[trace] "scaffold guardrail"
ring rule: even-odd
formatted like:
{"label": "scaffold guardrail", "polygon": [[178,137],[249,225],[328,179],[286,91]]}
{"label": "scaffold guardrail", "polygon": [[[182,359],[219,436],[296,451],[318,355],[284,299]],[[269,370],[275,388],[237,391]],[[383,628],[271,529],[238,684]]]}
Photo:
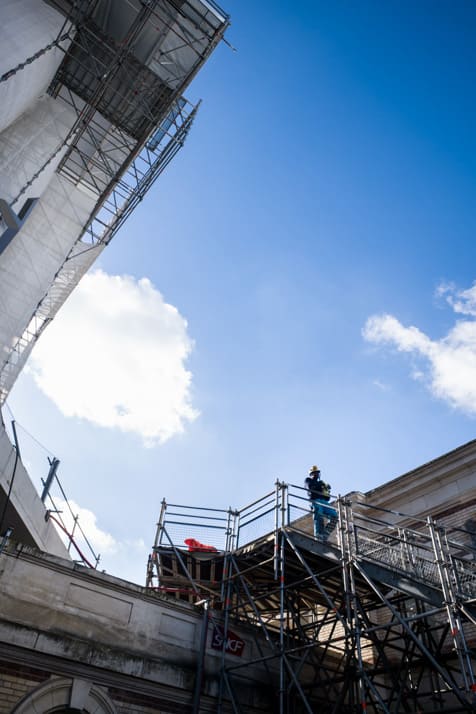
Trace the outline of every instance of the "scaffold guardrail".
{"label": "scaffold guardrail", "polygon": [[[436,588],[441,588],[442,569],[446,573],[456,597],[464,599],[476,598],[476,552],[472,545],[471,534],[462,528],[447,528],[430,518],[421,518],[377,507],[349,497],[338,496],[332,502],[339,514],[339,524],[328,543],[338,549],[344,548],[343,530],[347,533],[347,541],[351,550],[350,557],[373,562]],[[280,528],[300,531],[313,537],[309,500],[303,487],[278,481],[274,490],[239,509],[222,509],[163,503],[154,548],[168,547],[191,550],[185,541],[194,539],[196,553],[203,546],[222,554],[234,551],[260,539],[272,536]],[[435,533],[439,534],[436,548]]]}

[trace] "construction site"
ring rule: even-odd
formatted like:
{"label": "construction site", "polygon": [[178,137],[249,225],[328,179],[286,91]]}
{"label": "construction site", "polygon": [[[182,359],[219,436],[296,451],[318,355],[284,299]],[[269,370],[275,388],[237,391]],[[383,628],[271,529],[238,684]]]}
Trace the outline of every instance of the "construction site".
{"label": "construction site", "polygon": [[[273,490],[244,507],[220,509],[162,502],[156,533],[144,574],[144,585],[136,585],[102,572],[77,549],[60,545],[51,537],[45,548],[34,544],[41,522],[50,511],[36,495],[36,507],[23,522],[29,537],[20,539],[5,531],[1,545],[0,587],[2,592],[0,623],[1,713],[75,711],[114,714],[189,711],[243,714],[321,712],[469,712],[475,710],[476,577],[474,511],[475,504],[476,444],[475,440],[367,493],[354,492],[331,500],[339,521],[328,538],[316,537],[306,489],[277,481]],[[14,472],[17,450],[5,441],[1,453],[2,484]],[[14,504],[31,495],[21,480],[11,498]],[[69,533],[69,546],[74,545],[75,533]]]}
{"label": "construction site", "polygon": [[[163,503],[156,538],[148,569],[147,586],[165,594],[203,606],[202,645],[222,650],[217,710],[247,711],[254,700],[252,710],[295,714],[302,712],[461,712],[475,709],[474,653],[476,572],[471,534],[460,528],[445,528],[431,518],[414,517],[369,504],[355,494],[335,501],[338,517],[338,529],[326,540],[314,536],[304,488],[277,482],[275,490],[240,510],[218,511]],[[245,627],[248,641],[235,634]]]}
{"label": "construction site", "polygon": [[[476,712],[476,441],[472,441],[366,493],[332,494],[331,505],[337,516],[336,528],[316,538],[308,495],[304,486],[277,481],[267,494],[244,506],[222,509],[163,501],[148,562],[144,564],[144,583],[134,584],[101,571],[98,557],[83,554],[50,496],[59,461],[53,458],[41,498],[30,481],[13,421],[10,435],[2,419],[0,443],[0,714],[172,714],[176,712],[232,714],[414,714]],[[0,406],[4,404],[34,345],[76,285],[131,214],[185,142],[199,109],[183,93],[225,35],[230,19],[212,0],[14,0],[2,4],[0,59]]]}

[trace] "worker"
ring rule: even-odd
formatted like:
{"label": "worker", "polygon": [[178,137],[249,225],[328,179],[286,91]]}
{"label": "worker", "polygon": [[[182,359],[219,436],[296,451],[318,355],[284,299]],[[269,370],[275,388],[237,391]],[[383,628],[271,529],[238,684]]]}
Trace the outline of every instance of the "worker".
{"label": "worker", "polygon": [[321,474],[319,468],[314,465],[309,469],[309,475],[305,480],[305,485],[307,489],[313,512],[315,536],[325,542],[336,526],[337,522],[337,513],[335,509],[328,505],[331,495],[331,487],[321,479]]}

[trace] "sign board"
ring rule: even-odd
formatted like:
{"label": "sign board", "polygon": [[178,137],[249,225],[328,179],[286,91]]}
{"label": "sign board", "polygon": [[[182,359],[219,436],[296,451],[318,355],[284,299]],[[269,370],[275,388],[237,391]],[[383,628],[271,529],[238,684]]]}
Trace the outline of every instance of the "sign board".
{"label": "sign board", "polygon": [[[241,657],[245,644],[245,642],[235,633],[228,629],[225,644],[225,653]],[[225,635],[223,628],[219,626],[214,626],[212,633],[211,648],[217,650],[223,650]]]}

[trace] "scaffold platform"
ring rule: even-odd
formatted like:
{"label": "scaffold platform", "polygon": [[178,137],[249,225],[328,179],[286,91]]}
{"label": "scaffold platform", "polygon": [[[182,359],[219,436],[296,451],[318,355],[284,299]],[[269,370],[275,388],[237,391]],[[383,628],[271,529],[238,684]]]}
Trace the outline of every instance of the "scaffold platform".
{"label": "scaffold platform", "polygon": [[336,498],[333,503],[338,515],[338,526],[327,540],[315,537],[309,503],[303,488],[277,481],[274,491],[241,509],[207,509],[163,503],[147,573],[147,585],[164,596],[206,605],[211,623],[225,632],[239,630],[240,624],[254,632],[254,659],[232,664],[223,654],[218,711],[247,712],[240,698],[250,680],[246,671],[261,666],[263,680],[275,694],[263,710],[281,714],[373,712],[475,712],[476,561],[470,533],[460,528],[447,529],[430,518],[417,518],[375,507],[351,496]]}

